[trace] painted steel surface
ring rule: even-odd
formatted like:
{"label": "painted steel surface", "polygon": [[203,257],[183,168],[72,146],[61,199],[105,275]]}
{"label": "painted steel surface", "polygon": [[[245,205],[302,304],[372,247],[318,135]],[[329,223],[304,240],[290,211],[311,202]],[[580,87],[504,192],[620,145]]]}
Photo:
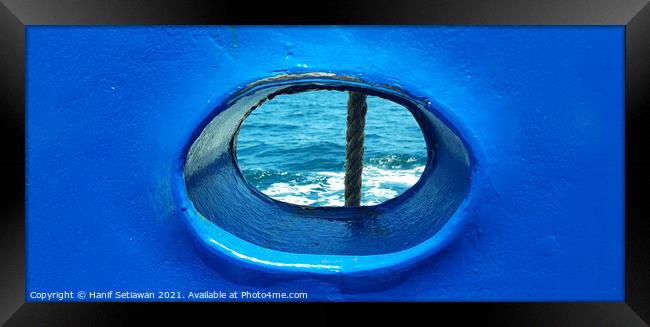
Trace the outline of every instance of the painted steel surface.
{"label": "painted steel surface", "polygon": [[[28,27],[27,36],[26,180],[27,184],[27,292],[71,290],[244,290],[309,292],[309,300],[382,299],[435,300],[623,300],[623,45],[624,27],[102,27]],[[247,85],[274,75],[322,72],[396,88],[433,105],[427,109],[461,137],[473,159],[471,185],[452,218],[412,247],[400,248],[377,244],[381,258],[371,256],[372,243],[362,246],[371,252],[355,254],[339,252],[340,259],[367,262],[373,269],[318,269],[317,273],[297,267],[277,267],[277,263],[333,265],[318,258],[326,253],[311,253],[307,263],[299,255],[247,242],[196,214],[185,192],[184,157],[202,124],[215,115]],[[238,199],[222,187],[218,194],[226,205]],[[420,214],[434,209],[421,200]],[[243,252],[224,248],[224,244],[243,246]]]}

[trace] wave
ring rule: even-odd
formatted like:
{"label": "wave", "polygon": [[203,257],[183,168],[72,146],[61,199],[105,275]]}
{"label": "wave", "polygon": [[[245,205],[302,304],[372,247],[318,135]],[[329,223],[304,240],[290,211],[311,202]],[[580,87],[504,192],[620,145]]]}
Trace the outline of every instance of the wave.
{"label": "wave", "polygon": [[[277,200],[294,204],[314,206],[344,206],[344,172],[334,171],[319,171],[307,173],[292,173],[277,171],[271,171],[257,170],[244,172],[248,180],[263,193]],[[364,168],[362,179],[362,205],[375,205],[398,196],[416,183],[424,170],[424,165],[415,166],[408,169],[387,169],[379,166],[369,165]]]}

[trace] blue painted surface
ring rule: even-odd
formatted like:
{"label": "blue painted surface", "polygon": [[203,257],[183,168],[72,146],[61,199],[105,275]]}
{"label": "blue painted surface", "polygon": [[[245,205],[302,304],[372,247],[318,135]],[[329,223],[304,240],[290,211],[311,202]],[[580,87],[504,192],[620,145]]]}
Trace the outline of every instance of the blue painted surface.
{"label": "blue painted surface", "polygon": [[[502,300],[623,300],[623,27],[372,27],[344,28],[332,27],[284,28],[238,27],[145,28],[29,27],[27,31],[27,295],[32,291],[95,290],[163,291],[232,290],[309,292],[309,299]],[[260,267],[242,267],[242,258],[216,255],[208,237],[220,232],[206,220],[188,218],[193,210],[183,210],[181,158],[198,127],[241,88],[257,80],[284,73],[329,72],[399,88],[419,99],[431,100],[435,113],[463,138],[476,162],[469,194],[455,214],[433,237],[441,240],[422,252],[368,262],[375,267],[389,265],[400,270],[388,278],[379,274],[341,276],[337,271],[317,278],[309,271],[296,275],[269,275],[263,272],[270,265],[262,262]],[[281,260],[295,260],[297,255],[265,252],[266,256]],[[406,251],[418,251],[429,239]],[[228,233],[217,237],[221,241],[234,237]],[[361,262],[371,256],[358,255]]]}
{"label": "blue painted surface", "polygon": [[[428,100],[415,98],[397,90],[359,81],[346,77],[317,74],[292,74],[258,82],[218,107],[197,129],[191,143],[179,161],[185,167],[182,181],[179,174],[174,187],[176,199],[200,242],[208,251],[246,267],[274,273],[289,274],[341,275],[346,281],[349,276],[381,276],[385,281],[370,283],[373,289],[397,282],[400,278],[388,278],[396,271],[403,271],[419,260],[438,251],[461,226],[472,198],[480,197],[479,190],[470,193],[470,175],[480,169],[453,126],[436,117],[437,107]],[[422,129],[428,151],[428,162],[420,180],[407,192],[391,200],[375,206],[349,207],[313,207],[292,205],[272,200],[247,183],[237,167],[234,151],[233,140],[242,121],[251,111],[266,99],[279,94],[326,87],[349,89],[386,97],[408,107]]]}

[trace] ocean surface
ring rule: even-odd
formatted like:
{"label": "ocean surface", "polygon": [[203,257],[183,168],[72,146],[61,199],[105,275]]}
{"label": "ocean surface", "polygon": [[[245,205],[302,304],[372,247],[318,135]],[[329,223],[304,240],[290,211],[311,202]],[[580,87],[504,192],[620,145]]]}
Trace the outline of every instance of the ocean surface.
{"label": "ocean surface", "polygon": [[[247,181],[265,194],[277,200],[296,204],[314,206],[344,206],[344,184],[347,93],[338,91],[312,91],[290,95],[282,95],[266,102],[252,113],[243,123],[237,142],[237,153],[238,163]],[[396,197],[417,182],[427,162],[426,145],[419,127],[410,112],[399,104],[377,97],[368,96],[368,112],[366,118],[364,167],[362,179],[362,205],[374,205]]]}

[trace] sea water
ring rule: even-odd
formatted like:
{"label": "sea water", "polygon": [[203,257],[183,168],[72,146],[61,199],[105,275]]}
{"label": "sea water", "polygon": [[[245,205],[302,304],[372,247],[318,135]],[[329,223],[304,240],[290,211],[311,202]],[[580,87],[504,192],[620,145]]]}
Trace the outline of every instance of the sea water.
{"label": "sea water", "polygon": [[[243,124],[237,142],[237,158],[239,166],[247,181],[263,193],[277,200],[295,204],[314,206],[344,206],[344,198],[347,92],[333,91],[313,91],[296,94],[278,96],[253,111]],[[364,167],[362,178],[362,205],[375,205],[398,196],[417,182],[424,169],[427,158],[426,146],[421,130],[408,110],[399,104],[378,97],[367,96],[368,111],[366,117]]]}

